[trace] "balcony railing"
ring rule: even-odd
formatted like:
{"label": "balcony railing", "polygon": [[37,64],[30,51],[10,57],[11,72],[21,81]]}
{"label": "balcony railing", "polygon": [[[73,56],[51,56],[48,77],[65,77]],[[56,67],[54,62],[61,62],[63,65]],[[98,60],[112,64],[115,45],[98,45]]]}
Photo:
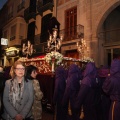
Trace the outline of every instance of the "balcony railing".
{"label": "balcony railing", "polygon": [[23,9],[25,5],[25,1],[22,2],[22,3],[18,5],[17,9],[17,13],[18,12]]}
{"label": "balcony railing", "polygon": [[60,35],[61,33],[64,37],[63,41],[69,41],[74,40],[79,38],[83,38],[84,36],[84,26],[83,26],[79,24],[79,25],[74,26],[66,29],[60,30]]}
{"label": "balcony railing", "polygon": [[10,41],[17,39],[16,38],[16,36],[12,36],[11,38],[10,36]]}
{"label": "balcony railing", "polygon": [[12,18],[13,16],[13,12],[12,12],[8,14],[8,20]]}
{"label": "balcony railing", "polygon": [[35,8],[32,9],[32,7],[27,7],[29,8],[25,9],[24,14],[24,18],[26,21],[27,23],[29,19],[34,18],[35,20],[36,14]]}
{"label": "balcony railing", "polygon": [[44,14],[42,13],[48,10],[54,11],[53,10],[53,6],[54,6],[53,2],[50,2],[48,3],[43,6],[37,5],[37,9],[40,15],[42,16]]}

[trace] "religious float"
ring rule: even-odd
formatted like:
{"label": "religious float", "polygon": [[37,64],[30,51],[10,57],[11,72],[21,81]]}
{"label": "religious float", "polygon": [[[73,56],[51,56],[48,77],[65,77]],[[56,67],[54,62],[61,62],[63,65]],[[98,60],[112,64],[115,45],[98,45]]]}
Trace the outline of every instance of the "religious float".
{"label": "religious float", "polygon": [[48,46],[48,53],[47,51],[46,55],[40,56],[34,58],[28,59],[28,56],[30,56],[36,51],[33,49],[33,45],[28,41],[28,45],[23,44],[23,48],[22,51],[25,56],[26,54],[26,57],[23,57],[18,60],[25,62],[25,64],[26,66],[31,65],[37,66],[39,75],[38,73],[37,79],[39,80],[40,86],[41,89],[44,95],[44,97],[42,101],[43,105],[45,105],[48,110],[53,110],[53,104],[52,106],[53,100],[54,87],[55,79],[55,70],[59,65],[63,65],[64,67],[68,67],[72,64],[74,63],[80,65],[80,67],[83,63],[94,62],[93,59],[89,58],[90,57],[85,57],[84,52],[85,48],[86,50],[87,48],[85,40],[82,39],[81,42],[76,44],[78,51],[81,55],[81,59],[77,59],[68,57],[64,57],[60,52],[57,51],[60,49],[63,37],[61,34],[59,38],[57,38],[57,29],[54,29],[53,34],[54,35],[50,35],[47,46]]}
{"label": "religious float", "polygon": [[27,59],[29,58],[23,58],[25,57],[18,59],[21,61],[25,62],[25,64],[26,66],[31,65],[33,65],[37,67],[38,69],[39,74],[38,74],[37,78],[39,81],[41,90],[42,90],[44,94],[44,99],[43,97],[42,103],[47,109],[48,110],[53,111],[54,108],[52,103],[53,99],[54,88],[55,78],[55,71],[56,67],[60,66],[58,65],[63,65],[67,67],[68,67],[72,64],[74,63],[80,65],[84,64],[82,63],[93,62],[93,59],[92,59],[88,57],[87,57],[83,59],[77,59],[68,57],[64,57],[63,55],[58,52],[51,51],[53,52],[48,53],[44,56],[40,56],[35,58]]}

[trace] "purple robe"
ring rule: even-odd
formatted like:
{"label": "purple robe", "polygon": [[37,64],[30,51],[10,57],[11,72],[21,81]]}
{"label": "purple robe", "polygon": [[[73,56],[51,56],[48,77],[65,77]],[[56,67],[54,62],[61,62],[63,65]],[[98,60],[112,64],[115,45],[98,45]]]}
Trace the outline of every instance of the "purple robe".
{"label": "purple robe", "polygon": [[64,108],[62,105],[62,101],[66,85],[66,80],[67,76],[66,78],[66,72],[62,66],[60,66],[56,69],[55,82],[55,86],[53,100],[54,100],[54,104],[56,104],[56,120],[67,120],[68,105],[67,104]]}
{"label": "purple robe", "polygon": [[70,102],[70,104],[72,115],[72,120],[79,120],[79,114],[76,114],[75,110],[74,109],[74,104],[76,101],[75,102],[76,98],[76,97],[80,88],[80,81],[82,78],[82,74],[80,69],[76,64],[72,64],[69,68],[68,76],[67,81],[65,92],[63,99],[63,106],[64,106]]}
{"label": "purple robe", "polygon": [[111,103],[110,109],[109,112],[109,120],[119,120],[120,118],[120,60],[118,59],[114,59],[111,64],[110,72],[110,76],[108,77],[107,78],[103,84],[102,89],[103,87],[103,91],[107,94],[110,95]]}
{"label": "purple robe", "polygon": [[102,86],[106,78],[106,76],[107,78],[110,71],[108,67],[103,67],[98,69],[98,74],[100,78],[101,86],[101,105],[100,103],[101,108],[100,112],[98,112],[102,114],[99,116],[103,118],[100,120],[108,120],[109,119],[109,115],[110,103],[110,99],[109,95],[108,95],[102,90]]}
{"label": "purple robe", "polygon": [[77,110],[74,110],[78,113],[82,106],[83,106],[84,116],[84,120],[97,120],[96,108],[95,103],[95,97],[97,84],[96,80],[97,82],[96,76],[97,78],[97,70],[95,66],[95,64],[90,62],[91,63],[87,63],[86,68],[84,72],[84,76],[82,82],[81,80],[81,85],[77,98],[76,97],[75,108]]}

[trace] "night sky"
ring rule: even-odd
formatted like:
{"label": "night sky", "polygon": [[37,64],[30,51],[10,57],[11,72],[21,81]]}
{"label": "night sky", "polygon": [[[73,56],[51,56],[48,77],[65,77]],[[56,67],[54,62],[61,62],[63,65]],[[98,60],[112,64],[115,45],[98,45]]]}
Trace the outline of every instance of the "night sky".
{"label": "night sky", "polygon": [[7,0],[0,0],[0,10],[4,4],[5,4]]}

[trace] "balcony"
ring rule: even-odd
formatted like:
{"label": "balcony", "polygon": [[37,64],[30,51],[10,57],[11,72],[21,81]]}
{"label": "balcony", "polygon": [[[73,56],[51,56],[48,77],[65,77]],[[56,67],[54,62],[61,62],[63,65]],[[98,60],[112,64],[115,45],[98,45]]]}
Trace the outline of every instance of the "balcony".
{"label": "balcony", "polygon": [[42,13],[48,10],[54,11],[53,10],[54,5],[53,2],[50,2],[46,4],[43,6],[39,6],[38,4],[37,9],[38,11],[41,16],[44,14]]}
{"label": "balcony", "polygon": [[24,14],[24,18],[27,23],[30,19],[34,18],[32,19],[36,19],[36,8],[32,6],[33,7],[27,7],[29,8],[25,9]]}
{"label": "balcony", "polygon": [[10,36],[10,41],[17,39],[16,38],[16,36],[12,36],[11,38]]}
{"label": "balcony", "polygon": [[66,29],[60,30],[60,35],[61,33],[64,37],[63,42],[65,42],[77,39],[85,37],[84,36],[84,26],[83,26],[79,24],[79,25],[74,26]]}
{"label": "balcony", "polygon": [[8,20],[12,18],[13,16],[13,12],[12,12],[8,14]]}
{"label": "balcony", "polygon": [[17,10],[17,12],[21,11],[24,7],[25,5],[25,1],[22,2],[22,3],[18,5]]}

